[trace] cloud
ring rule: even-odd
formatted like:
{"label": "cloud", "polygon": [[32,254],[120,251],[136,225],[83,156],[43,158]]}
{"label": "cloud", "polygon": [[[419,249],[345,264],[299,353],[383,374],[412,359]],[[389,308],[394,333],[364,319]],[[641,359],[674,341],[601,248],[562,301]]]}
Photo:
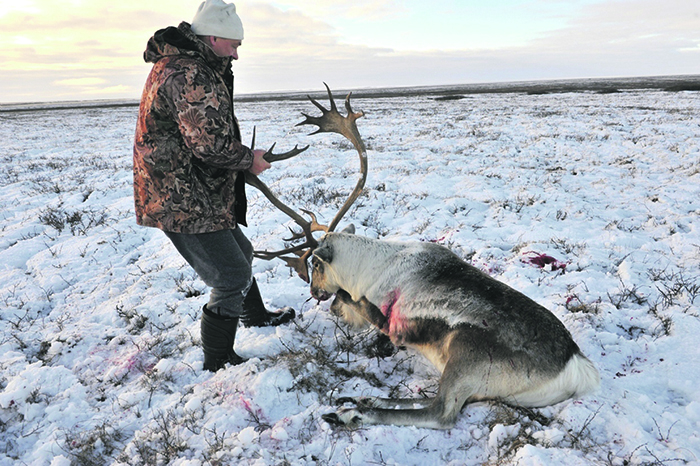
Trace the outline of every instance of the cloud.
{"label": "cloud", "polygon": [[[288,0],[273,3],[253,0],[236,4],[247,34],[234,68],[237,93],[318,89],[324,80],[335,88],[404,86],[585,77],[700,73],[700,8],[685,0],[607,0],[575,3],[577,10],[545,32],[539,32],[526,41],[510,41],[521,45],[420,51],[351,42],[330,17],[352,18],[356,24],[391,25],[395,15],[403,14],[406,3],[387,0],[339,0],[335,2]],[[12,11],[0,17],[0,71],[3,75],[2,101],[57,100],[105,96],[137,99],[151,66],[141,60],[147,39],[158,29],[191,19],[198,2],[189,0],[107,2],[78,0],[37,0],[41,12]],[[546,3],[548,15],[557,2],[541,0],[527,4],[532,9]],[[507,18],[511,25],[520,16],[512,15]],[[414,34],[411,29],[397,34]]]}
{"label": "cloud", "polygon": [[119,96],[128,93],[133,92],[134,89],[132,87],[124,85],[117,85],[113,86],[98,88],[89,88],[84,90],[84,94],[90,96],[97,95],[95,96],[106,97]]}
{"label": "cloud", "polygon": [[303,46],[310,47],[318,46],[338,42],[332,27],[322,21],[315,19],[296,10],[284,11],[269,4],[257,4],[248,9],[238,12],[245,18],[244,27],[246,31],[246,38],[243,45],[264,49],[279,49],[280,46],[291,47]]}
{"label": "cloud", "polygon": [[[237,66],[246,79],[272,89],[314,88],[323,80],[333,81],[336,87],[404,86],[586,77],[658,75],[663,74],[691,74],[700,72],[700,60],[689,60],[688,55],[700,50],[700,26],[695,10],[700,9],[683,0],[654,1],[650,0],[616,0],[582,6],[577,16],[569,20],[566,26],[552,31],[522,45],[487,49],[416,52],[343,44],[332,29],[316,29],[309,23],[304,23],[305,15],[299,15],[296,29],[284,23],[285,30],[292,31],[291,38],[300,37],[295,54],[286,53],[292,48],[274,41],[280,38],[271,38],[263,56],[253,55],[250,62],[245,55]],[[282,86],[274,77],[275,73],[286,76]],[[267,19],[282,20],[281,12],[277,17]]]}
{"label": "cloud", "polygon": [[102,78],[96,77],[85,77],[83,78],[79,78],[65,79],[54,81],[54,84],[58,85],[67,86],[94,86],[102,84],[106,82],[106,80]]}
{"label": "cloud", "polygon": [[284,11],[295,10],[304,15],[325,20],[333,17],[350,18],[361,18],[365,21],[380,21],[390,17],[396,17],[396,15],[406,11],[405,2],[394,0],[335,0],[331,2],[324,0],[283,0],[275,2],[276,5],[281,6]]}
{"label": "cloud", "polygon": [[[582,10],[579,16],[571,19],[567,28],[556,32],[549,38],[569,47],[580,47],[591,50],[600,50],[601,46],[620,48],[632,46],[648,45],[654,43],[665,46],[683,43],[700,43],[700,4],[683,0],[614,0],[593,4]],[[532,46],[538,46],[542,43],[535,42]]]}
{"label": "cloud", "polygon": [[174,16],[178,16],[179,2],[173,1],[171,5],[161,0],[149,2],[151,6],[147,7],[145,2],[130,0],[115,2],[78,0],[74,1],[58,0],[34,0],[35,9],[29,10],[14,8],[0,16],[0,24],[3,34],[28,33],[39,36],[50,35],[60,32],[98,32],[108,30],[132,31],[152,28],[153,22],[164,21],[172,21]]}
{"label": "cloud", "polygon": [[683,51],[694,50],[700,42],[700,6],[683,0],[656,1],[652,0],[617,0],[590,5],[577,17],[571,20],[568,26],[528,45],[528,52],[541,54],[539,61],[547,60],[548,65],[561,69],[578,69],[577,77],[679,74],[694,74],[700,72],[700,61],[683,55]]}

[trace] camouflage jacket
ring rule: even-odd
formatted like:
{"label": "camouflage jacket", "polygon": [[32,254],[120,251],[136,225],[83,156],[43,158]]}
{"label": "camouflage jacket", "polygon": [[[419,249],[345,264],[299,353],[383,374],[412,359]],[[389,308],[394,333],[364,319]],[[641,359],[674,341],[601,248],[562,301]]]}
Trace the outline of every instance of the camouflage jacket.
{"label": "camouflage jacket", "polygon": [[136,131],[133,156],[135,212],[138,224],[178,233],[200,233],[236,228],[237,223],[245,225],[244,171],[252,167],[253,151],[241,143],[239,126],[233,112],[233,75],[231,71],[231,59],[219,57],[193,34],[188,23],[184,22],[177,26],[157,31],[149,41],[144,56],[145,61],[154,64],[143,90]]}

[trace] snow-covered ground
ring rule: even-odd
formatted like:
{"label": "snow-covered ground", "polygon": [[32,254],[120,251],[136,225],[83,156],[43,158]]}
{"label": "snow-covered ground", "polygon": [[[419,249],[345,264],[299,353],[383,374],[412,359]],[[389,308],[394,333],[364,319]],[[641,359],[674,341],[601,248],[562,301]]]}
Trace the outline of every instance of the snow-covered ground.
{"label": "snow-covered ground", "polygon": [[[700,464],[700,93],[633,91],[609,94],[575,93],[542,95],[492,94],[447,101],[424,96],[352,101],[354,108],[368,114],[357,122],[369,148],[370,171],[365,191],[344,220],[365,236],[443,243],[472,263],[554,311],[601,372],[602,388],[591,396],[531,412],[489,402],[466,406],[455,428],[445,431],[376,425],[352,431],[332,428],[320,419],[344,395],[420,396],[436,392],[436,372],[420,357],[401,350],[386,358],[376,356],[373,331],[354,332],[328,312],[328,304],[309,300],[308,287],[279,261],[255,261],[254,272],[270,306],[295,306],[299,315],[296,324],[274,329],[240,329],[235,349],[250,361],[214,374],[203,372],[198,320],[209,291],[159,231],[136,226],[132,210],[131,145],[137,109],[133,107],[70,109],[0,114],[0,465],[271,465],[678,464]],[[247,136],[256,125],[259,144],[285,149],[311,143],[309,151],[266,172],[262,178],[290,205],[316,212],[328,222],[356,182],[359,163],[352,147],[337,134],[307,136],[312,127],[294,127],[303,112],[319,113],[308,101],[240,102],[236,111]],[[248,235],[258,249],[279,248],[293,223],[250,187]],[[530,263],[540,253],[566,264],[564,269]]]}

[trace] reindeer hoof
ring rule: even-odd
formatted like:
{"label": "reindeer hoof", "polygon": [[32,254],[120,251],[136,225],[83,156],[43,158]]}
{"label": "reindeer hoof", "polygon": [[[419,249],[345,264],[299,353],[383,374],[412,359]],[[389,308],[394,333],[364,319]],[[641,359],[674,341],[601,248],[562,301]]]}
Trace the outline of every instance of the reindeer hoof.
{"label": "reindeer hoof", "polygon": [[322,419],[332,426],[351,428],[351,429],[360,427],[363,423],[362,415],[356,409],[340,409],[336,412],[322,415]]}
{"label": "reindeer hoof", "polygon": [[390,338],[386,335],[382,333],[379,333],[374,341],[366,348],[365,353],[368,357],[372,358],[376,357],[380,358],[384,358],[389,357],[395,354],[399,349],[392,343]]}
{"label": "reindeer hoof", "polygon": [[354,402],[359,410],[376,408],[378,405],[375,397],[362,397],[354,399]]}
{"label": "reindeer hoof", "polygon": [[[341,397],[336,400],[336,405],[340,406],[347,403],[354,404],[357,410],[361,412],[366,409],[370,409],[379,407],[375,397]],[[345,409],[351,409],[350,407]]]}
{"label": "reindeer hoof", "polygon": [[329,413],[321,416],[324,421],[325,421],[329,424],[335,426],[343,426],[344,424],[336,413]]}
{"label": "reindeer hoof", "polygon": [[351,403],[355,404],[357,403],[357,399],[352,397],[341,397],[336,400],[336,405],[342,405],[346,403]]}

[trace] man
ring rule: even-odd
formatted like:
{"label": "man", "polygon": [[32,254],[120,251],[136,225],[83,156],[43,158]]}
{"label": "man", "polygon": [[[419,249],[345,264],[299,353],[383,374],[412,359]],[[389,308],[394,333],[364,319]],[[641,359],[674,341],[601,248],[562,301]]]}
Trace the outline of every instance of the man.
{"label": "man", "polygon": [[244,37],[242,24],[234,5],[218,0],[206,0],[200,6],[191,24],[185,23],[157,31],[149,41],[144,56],[145,62],[154,63],[142,94],[134,146],[134,189],[137,224],[161,229],[211,290],[210,299],[203,309],[201,332],[205,370],[216,371],[227,363],[236,364],[244,361],[232,350],[239,319],[244,326],[280,325],[294,318],[294,310],[288,308],[275,312],[267,312],[252,274],[253,247],[237,225],[246,225],[245,171],[259,175],[271,165],[262,158],[264,151],[250,149],[242,144],[239,126],[233,111],[233,76],[230,63],[238,58],[238,50]]}

